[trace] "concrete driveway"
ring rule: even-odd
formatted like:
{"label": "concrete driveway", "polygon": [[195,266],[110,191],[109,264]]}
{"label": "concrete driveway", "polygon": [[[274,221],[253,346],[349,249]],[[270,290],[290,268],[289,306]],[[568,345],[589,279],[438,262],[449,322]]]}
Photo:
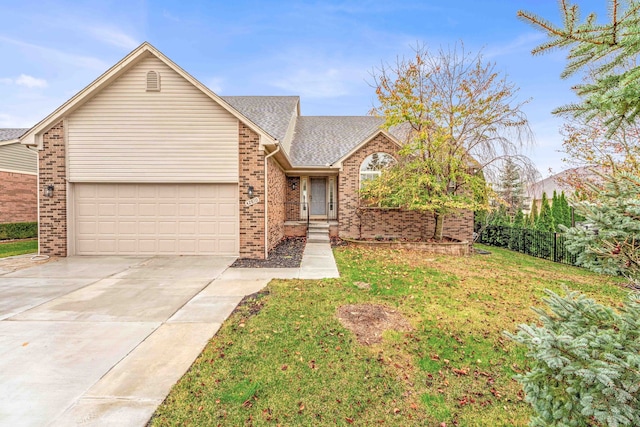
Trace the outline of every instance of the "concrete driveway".
{"label": "concrete driveway", "polygon": [[0,274],[0,426],[144,425],[174,383],[181,377],[243,296],[257,291],[266,285],[268,278],[249,279],[219,278],[234,258],[214,257],[71,257],[9,273]]}

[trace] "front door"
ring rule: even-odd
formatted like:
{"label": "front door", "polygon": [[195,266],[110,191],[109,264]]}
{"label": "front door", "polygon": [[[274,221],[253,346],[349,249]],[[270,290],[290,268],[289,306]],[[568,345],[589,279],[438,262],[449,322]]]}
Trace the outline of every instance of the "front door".
{"label": "front door", "polygon": [[326,216],[326,178],[320,178],[310,177],[311,186],[310,209],[310,216]]}

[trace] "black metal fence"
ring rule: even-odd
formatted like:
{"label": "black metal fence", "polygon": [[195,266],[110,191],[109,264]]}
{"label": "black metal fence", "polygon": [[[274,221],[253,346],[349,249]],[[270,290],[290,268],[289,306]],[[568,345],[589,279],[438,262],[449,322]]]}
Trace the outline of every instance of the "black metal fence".
{"label": "black metal fence", "polygon": [[576,265],[576,256],[568,251],[566,247],[566,238],[562,233],[546,232],[536,230],[516,228],[505,226],[487,226],[480,234],[477,241],[479,243],[508,249],[526,254],[560,263],[572,265]]}

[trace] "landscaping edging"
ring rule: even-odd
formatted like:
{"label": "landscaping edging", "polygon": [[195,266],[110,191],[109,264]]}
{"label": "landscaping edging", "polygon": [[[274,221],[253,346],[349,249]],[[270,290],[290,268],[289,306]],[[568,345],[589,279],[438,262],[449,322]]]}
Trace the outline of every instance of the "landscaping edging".
{"label": "landscaping edging", "polygon": [[341,239],[347,242],[358,246],[379,247],[385,247],[397,249],[411,249],[424,251],[428,253],[437,254],[459,256],[465,256],[470,254],[471,245],[468,241],[456,242],[444,242],[440,243],[426,242],[385,241],[365,241],[346,238]]}

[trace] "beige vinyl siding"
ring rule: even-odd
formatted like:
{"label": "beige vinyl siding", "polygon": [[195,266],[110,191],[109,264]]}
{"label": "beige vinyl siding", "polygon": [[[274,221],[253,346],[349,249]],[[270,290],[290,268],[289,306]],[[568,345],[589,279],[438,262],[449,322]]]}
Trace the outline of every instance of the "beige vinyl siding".
{"label": "beige vinyl siding", "polygon": [[[155,57],[149,55],[73,113],[67,118],[69,179],[73,182],[165,182],[169,183],[192,182],[209,183],[238,181],[238,120],[214,101]],[[160,91],[146,91],[147,71],[157,71],[160,76]]]}
{"label": "beige vinyl siding", "polygon": [[4,171],[28,173],[29,174],[37,174],[37,154],[18,142],[10,144],[4,145],[0,145],[0,170]]}

